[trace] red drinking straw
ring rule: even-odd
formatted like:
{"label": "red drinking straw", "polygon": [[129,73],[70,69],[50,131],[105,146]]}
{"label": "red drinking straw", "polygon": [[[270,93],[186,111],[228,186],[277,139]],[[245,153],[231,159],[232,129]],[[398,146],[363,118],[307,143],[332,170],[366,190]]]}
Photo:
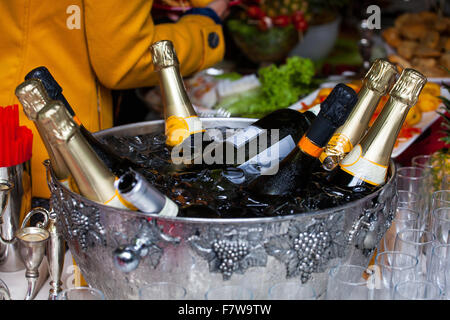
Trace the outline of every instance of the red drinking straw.
{"label": "red drinking straw", "polygon": [[8,167],[17,165],[30,160],[32,153],[32,140],[33,136],[31,130],[25,126],[19,126],[19,112],[18,105],[17,104],[4,107],[0,107],[0,167]]}

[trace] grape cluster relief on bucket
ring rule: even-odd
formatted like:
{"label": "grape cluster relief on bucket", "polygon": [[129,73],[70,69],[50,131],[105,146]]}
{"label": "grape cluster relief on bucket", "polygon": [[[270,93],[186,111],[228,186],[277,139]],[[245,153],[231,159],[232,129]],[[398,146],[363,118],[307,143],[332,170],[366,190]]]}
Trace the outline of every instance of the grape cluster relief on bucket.
{"label": "grape cluster relief on bucket", "polygon": [[306,283],[312,277],[313,273],[324,271],[330,260],[344,256],[345,243],[344,224],[344,215],[338,212],[325,219],[311,219],[307,224],[305,220],[293,220],[290,224],[287,233],[277,236],[271,237],[265,245],[266,252],[286,265],[286,278],[290,278],[299,277],[302,283]]}
{"label": "grape cluster relief on bucket", "polygon": [[73,198],[63,187],[56,186],[52,181],[49,185],[51,192],[51,203],[53,210],[57,213],[59,224],[65,227],[61,228],[66,235],[66,240],[75,240],[83,251],[87,251],[89,247],[93,247],[97,245],[106,246],[106,231],[100,220],[100,213],[97,207],[89,205],[78,199]]}
{"label": "grape cluster relief on bucket", "polygon": [[349,245],[353,245],[360,250],[365,257],[370,257],[374,252],[378,243],[380,242],[384,234],[383,230],[388,230],[394,220],[397,204],[396,183],[394,178],[392,183],[388,185],[371,201],[367,202],[360,216],[354,222],[348,235],[348,241]]}
{"label": "grape cluster relief on bucket", "polygon": [[243,274],[249,267],[265,267],[267,263],[267,255],[263,246],[263,229],[258,227],[252,228],[237,228],[232,227],[228,228],[212,228],[205,233],[189,237],[188,241],[195,252],[208,261],[210,273],[221,272],[224,280],[229,280],[234,273]]}

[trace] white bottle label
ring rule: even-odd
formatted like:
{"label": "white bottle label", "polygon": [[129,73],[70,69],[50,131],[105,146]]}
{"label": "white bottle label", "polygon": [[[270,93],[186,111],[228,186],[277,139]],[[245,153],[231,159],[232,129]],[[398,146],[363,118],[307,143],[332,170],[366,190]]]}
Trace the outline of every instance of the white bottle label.
{"label": "white bottle label", "polygon": [[159,213],[160,216],[173,217],[177,216],[178,212],[178,208],[177,204],[168,198],[166,197],[165,205],[164,206]]}
{"label": "white bottle label", "polygon": [[249,141],[259,136],[264,130],[258,127],[254,126],[250,126],[228,137],[225,141],[226,143],[230,143],[234,145],[236,149],[238,149]]}
{"label": "white bottle label", "polygon": [[317,105],[307,110],[307,111],[311,112],[315,115],[317,116],[321,109],[321,104],[317,104]]}
{"label": "white bottle label", "polygon": [[362,156],[362,149],[359,144],[353,148],[342,161],[340,164],[341,169],[346,172],[368,183],[376,186],[384,183],[386,178],[387,172],[388,167],[381,165],[363,157]]}
{"label": "white bottle label", "polygon": [[251,173],[268,174],[275,174],[278,170],[278,166],[281,161],[297,146],[290,134],[281,140],[250,159],[238,167],[239,168]]}

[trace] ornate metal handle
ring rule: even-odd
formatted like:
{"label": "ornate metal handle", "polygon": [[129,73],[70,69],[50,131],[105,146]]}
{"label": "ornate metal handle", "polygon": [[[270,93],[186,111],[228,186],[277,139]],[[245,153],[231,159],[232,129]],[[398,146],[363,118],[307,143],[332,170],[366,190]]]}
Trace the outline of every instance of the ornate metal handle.
{"label": "ornate metal handle", "polygon": [[[25,228],[25,227],[33,215],[38,214],[42,214],[44,217],[44,222],[37,222],[36,226],[43,229],[46,229],[48,225],[51,212],[47,211],[45,208],[39,207],[37,207],[28,212],[28,213],[25,217],[22,223],[21,228],[21,229]],[[10,240],[4,239],[2,235],[0,233],[0,243],[5,244],[12,244],[16,242],[18,238],[14,237]]]}
{"label": "ornate metal handle", "polygon": [[[132,271],[136,269],[140,262],[141,257],[145,257],[144,250],[145,246],[144,242],[138,240],[140,239],[135,239],[135,245],[128,245],[120,246],[114,251],[113,256],[115,266],[121,271],[127,273]],[[140,243],[140,245],[137,244]]]}
{"label": "ornate metal handle", "polygon": [[49,214],[49,223],[48,230],[50,234],[50,238],[47,244],[47,259],[49,267],[50,280],[49,300],[56,300],[58,294],[62,289],[61,276],[64,264],[65,246],[65,242],[59,229],[57,225],[57,216],[55,211],[51,211]]}
{"label": "ornate metal handle", "polygon": [[[378,196],[376,200],[376,203],[373,207],[365,209],[363,214],[355,222],[349,236],[349,242],[354,244],[358,248],[362,250],[367,255],[372,254],[380,240],[382,239],[383,235],[380,231],[381,228],[386,230],[390,227],[395,215],[398,199],[395,180],[389,187],[384,189]],[[392,197],[393,192],[394,196]]]}
{"label": "ornate metal handle", "polygon": [[370,255],[375,249],[379,240],[378,230],[378,226],[382,221],[380,214],[384,207],[384,203],[377,203],[374,207],[369,209],[365,209],[363,214],[354,222],[352,229],[349,233],[348,240],[349,244],[354,244],[356,248],[362,250],[365,255]]}
{"label": "ornate metal handle", "polygon": [[156,220],[149,221],[145,221],[140,230],[131,244],[123,245],[119,246],[113,253],[113,261],[116,267],[121,271],[127,273],[135,270],[138,266],[142,258],[149,256],[152,258],[152,265],[155,269],[159,263],[159,260],[162,255],[163,251],[157,244],[160,241],[171,242],[169,243],[177,244],[180,242],[180,238],[172,237],[162,232],[162,227],[158,226]]}
{"label": "ornate metal handle", "polygon": [[51,213],[44,208],[40,207],[35,207],[37,208],[33,208],[25,217],[22,223],[21,228],[24,228],[29,221],[33,215],[38,214],[42,214],[44,217],[44,222],[42,223],[40,222],[36,224],[37,227],[45,229],[48,225]]}

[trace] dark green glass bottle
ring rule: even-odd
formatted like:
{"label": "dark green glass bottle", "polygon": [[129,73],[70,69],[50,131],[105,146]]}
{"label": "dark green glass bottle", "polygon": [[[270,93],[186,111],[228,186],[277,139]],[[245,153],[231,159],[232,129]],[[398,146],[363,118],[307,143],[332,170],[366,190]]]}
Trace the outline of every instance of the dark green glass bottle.
{"label": "dark green glass bottle", "polygon": [[357,100],[357,96],[353,89],[343,84],[337,84],[333,90],[327,98],[321,105],[321,110],[317,117],[303,136],[300,141],[291,153],[276,167],[252,181],[248,187],[251,192],[260,196],[285,196],[306,184],[312,171],[316,165],[320,165],[318,158],[329,140],[337,128],[343,124],[351,111]]}

